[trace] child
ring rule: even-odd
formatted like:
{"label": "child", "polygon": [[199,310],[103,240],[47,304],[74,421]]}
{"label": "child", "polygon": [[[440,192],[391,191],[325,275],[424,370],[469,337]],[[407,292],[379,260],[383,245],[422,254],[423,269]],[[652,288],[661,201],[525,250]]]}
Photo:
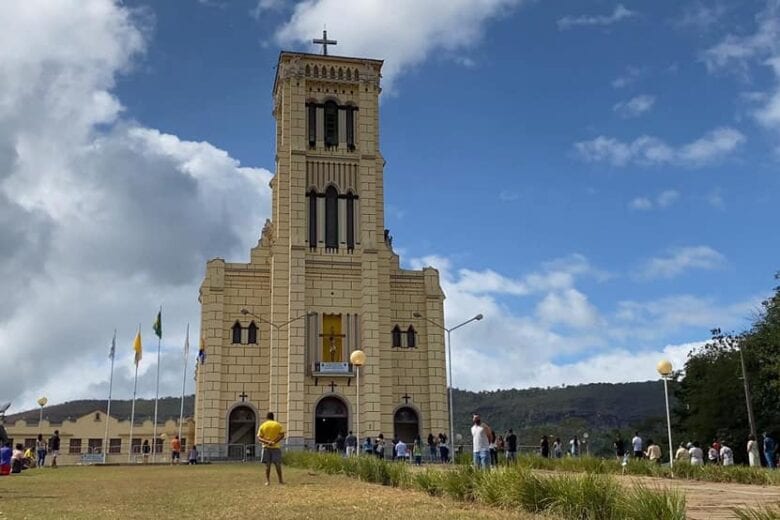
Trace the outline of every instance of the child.
{"label": "child", "polygon": [[197,464],[198,454],[198,453],[197,449],[195,445],[193,445],[189,452],[188,459],[188,464],[191,465]]}
{"label": "child", "polygon": [[419,435],[415,439],[413,446],[413,454],[415,462],[415,465],[419,466],[421,465],[423,450],[423,444],[421,439]]}

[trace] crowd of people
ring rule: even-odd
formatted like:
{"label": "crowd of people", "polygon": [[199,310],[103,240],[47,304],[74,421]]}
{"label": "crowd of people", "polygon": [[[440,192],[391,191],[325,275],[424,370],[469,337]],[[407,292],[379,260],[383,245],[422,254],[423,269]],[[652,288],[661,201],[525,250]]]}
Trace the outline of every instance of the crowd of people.
{"label": "crowd of people", "polygon": [[40,468],[44,467],[47,455],[51,456],[50,461],[50,465],[53,469],[57,467],[57,458],[59,454],[60,444],[59,432],[55,430],[54,435],[47,440],[44,439],[42,434],[38,434],[35,442],[35,446],[28,446],[26,449],[23,444],[18,443],[14,446],[10,441],[5,440],[0,447],[0,476],[4,476],[15,473],[20,473],[24,470],[38,467]]}
{"label": "crowd of people", "polygon": [[382,433],[374,437],[366,437],[362,444],[358,446],[359,441],[353,432],[349,431],[346,436],[339,433],[333,443],[319,445],[318,450],[323,451],[332,451],[349,456],[357,455],[359,451],[366,455],[374,456],[381,459],[398,460],[408,460],[420,465],[423,461],[430,462],[449,462],[451,454],[446,433],[440,433],[435,437],[433,433],[429,433],[425,441],[418,435],[409,444],[397,436],[387,441]]}

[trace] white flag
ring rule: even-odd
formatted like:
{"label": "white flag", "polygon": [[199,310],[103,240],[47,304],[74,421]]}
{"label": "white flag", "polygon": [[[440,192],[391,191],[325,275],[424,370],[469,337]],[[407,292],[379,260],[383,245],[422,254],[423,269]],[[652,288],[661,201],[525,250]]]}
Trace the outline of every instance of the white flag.
{"label": "white flag", "polygon": [[184,355],[185,361],[188,357],[189,349],[189,324],[187,324],[187,329],[185,341],[184,350]]}

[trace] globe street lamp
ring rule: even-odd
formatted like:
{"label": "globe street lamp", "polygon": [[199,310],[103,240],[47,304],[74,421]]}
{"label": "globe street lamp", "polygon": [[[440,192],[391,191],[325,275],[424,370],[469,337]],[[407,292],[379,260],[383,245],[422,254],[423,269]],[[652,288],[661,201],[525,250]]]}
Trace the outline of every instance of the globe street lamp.
{"label": "globe street lamp", "polygon": [[360,368],[365,364],[366,358],[365,353],[361,350],[354,350],[350,356],[350,363],[355,366],[356,376],[356,417],[355,426],[357,442],[356,453],[359,457],[361,451],[360,421]]}
{"label": "globe street lamp", "polygon": [[429,323],[443,330],[447,333],[447,348],[448,370],[449,385],[448,390],[449,412],[449,438],[452,445],[452,456],[451,460],[455,460],[454,431],[453,389],[452,366],[451,341],[451,333],[455,330],[464,326],[474,321],[482,320],[484,316],[479,314],[453,327],[448,328],[441,324],[428,318],[419,312],[414,312],[413,317],[419,319],[423,319]]}
{"label": "globe street lamp", "polygon": [[278,365],[277,361],[278,353],[278,343],[281,329],[300,319],[315,314],[312,312],[307,312],[286,322],[279,324],[270,321],[250,311],[246,308],[241,308],[240,313],[244,315],[249,315],[270,326],[276,330],[276,337],[272,343],[273,353],[270,360],[273,367],[274,407],[274,411],[277,415],[277,420],[279,420],[278,414],[280,414],[278,398]]}
{"label": "globe street lamp", "polygon": [[670,470],[673,470],[673,459],[674,459],[671,429],[670,412],[668,390],[668,379],[672,377],[673,371],[672,363],[668,359],[663,359],[657,364],[656,369],[663,379],[665,396],[668,436],[669,450]]}
{"label": "globe street lamp", "polygon": [[41,426],[43,415],[43,410],[48,401],[47,397],[43,396],[37,400],[37,404],[40,406],[39,425],[39,433],[41,433]]}

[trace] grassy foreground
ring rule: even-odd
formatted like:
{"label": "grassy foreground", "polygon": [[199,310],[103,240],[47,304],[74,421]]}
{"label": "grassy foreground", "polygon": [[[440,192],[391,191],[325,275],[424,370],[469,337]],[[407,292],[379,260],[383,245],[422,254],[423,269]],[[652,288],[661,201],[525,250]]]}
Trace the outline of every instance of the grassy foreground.
{"label": "grassy foreground", "polygon": [[[568,457],[560,459],[543,458],[535,455],[522,455],[517,458],[516,465],[528,469],[570,472],[582,472],[596,474],[623,474],[664,478],[673,478],[714,482],[748,484],[753,485],[769,485],[780,486],[780,471],[774,471],[763,468],[753,468],[745,466],[731,466],[727,467],[714,465],[695,466],[685,463],[676,463],[673,471],[666,465],[660,465],[644,460],[632,460],[624,467],[615,459],[606,459],[586,456],[574,458]],[[458,464],[471,466],[472,458],[470,454],[458,458]]]}
{"label": "grassy foreground", "polygon": [[649,488],[640,484],[624,486],[611,475],[593,473],[567,474],[540,474],[518,465],[505,466],[487,471],[479,471],[470,466],[456,465],[452,467],[416,469],[407,464],[384,461],[371,457],[354,457],[302,452],[286,453],[285,460],[290,464],[332,474],[342,474],[366,481],[399,488],[423,491],[434,497],[445,496],[458,501],[496,506],[506,511],[540,513],[570,520],[683,520],[687,517],[685,496],[678,491],[662,488]]}
{"label": "grassy foreground", "polygon": [[56,469],[30,470],[18,475],[0,478],[0,519],[180,519],[185,518],[232,519],[255,518],[278,519],[412,519],[463,519],[476,517],[492,520],[508,518],[527,520],[537,517],[527,514],[513,513],[475,504],[467,504],[429,496],[423,493],[362,483],[344,476],[322,474],[303,469],[285,468],[286,486],[263,486],[262,465],[251,464],[215,464],[190,467],[177,466],[63,467]]}

